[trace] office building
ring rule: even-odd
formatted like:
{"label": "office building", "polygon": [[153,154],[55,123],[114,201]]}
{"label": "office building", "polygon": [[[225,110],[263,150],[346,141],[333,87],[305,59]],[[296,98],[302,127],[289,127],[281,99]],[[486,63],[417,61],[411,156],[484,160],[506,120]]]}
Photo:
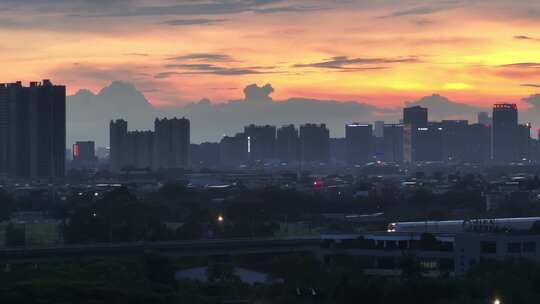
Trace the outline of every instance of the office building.
{"label": "office building", "polygon": [[15,178],[50,179],[61,178],[65,175],[66,143],[66,91],[65,86],[54,85],[48,80],[43,80],[43,83],[31,82],[29,87],[24,87],[21,82],[6,84],[0,84],[0,170],[9,177]]}
{"label": "office building", "polygon": [[73,156],[73,164],[77,167],[90,167],[95,165],[97,161],[95,145],[94,141],[77,141],[73,146],[72,152]]}
{"label": "office building", "polygon": [[378,138],[382,138],[384,135],[384,128],[385,122],[383,121],[376,121],[375,120],[374,125],[373,135]]}
{"label": "office building", "polygon": [[347,162],[353,165],[360,164],[364,164],[372,160],[373,148],[373,128],[371,124],[365,124],[353,123],[345,125],[346,140]]}
{"label": "office building", "polygon": [[466,144],[467,140],[467,134],[469,125],[467,120],[444,120],[441,122],[442,132],[442,159],[446,161],[462,161],[465,159],[468,148]]}
{"label": "office building", "polygon": [[[536,262],[540,260],[538,253],[538,244],[540,244],[540,236],[526,232],[500,233],[491,233],[489,224],[477,224],[479,231],[468,231],[460,233],[442,233],[417,231],[405,233],[396,233],[374,232],[352,235],[333,234],[323,235],[324,259],[330,263],[345,256],[354,257],[362,261],[358,268],[371,275],[392,276],[402,276],[404,272],[403,265],[403,255],[413,258],[424,275],[431,277],[444,276],[464,276],[479,263],[489,261],[509,261],[526,260]],[[433,242],[427,243],[422,241],[426,232],[433,236]],[[485,229],[484,233],[479,229]]]}
{"label": "office building", "polygon": [[489,161],[491,158],[491,125],[482,124],[478,123],[479,124],[472,124],[468,126],[465,135],[464,152],[465,150],[463,161],[477,163],[483,163]]}
{"label": "office building", "polygon": [[428,109],[420,106],[415,106],[411,107],[408,107],[403,109],[403,124],[412,124],[413,126],[420,127],[424,127],[427,125],[428,121]]}
{"label": "office building", "polygon": [[276,155],[279,160],[283,162],[290,163],[298,161],[300,152],[299,147],[299,135],[298,130],[293,124],[280,127],[277,131],[276,146]]}
{"label": "office building", "polygon": [[329,141],[329,156],[330,162],[334,165],[346,165],[347,163],[347,143],[345,138],[330,138]]}
{"label": "office building", "polygon": [[155,118],[155,139],[154,161],[153,161],[155,169],[169,169],[188,168],[190,162],[189,157],[190,159],[190,123],[188,119],[183,118],[179,119],[178,118],[168,119],[166,118],[160,119]]}
{"label": "office building", "polygon": [[517,132],[517,140],[516,138],[517,146],[518,160],[530,160],[532,157],[532,141],[530,133],[531,128],[531,124],[519,124]]}
{"label": "office building", "polygon": [[76,161],[94,161],[96,160],[95,149],[95,142],[91,141],[77,141],[73,146],[73,160]]}
{"label": "office building", "polygon": [[493,110],[493,121],[492,136],[493,140],[492,142],[493,146],[492,153],[493,160],[500,162],[505,162],[514,161],[519,159],[518,136],[519,131],[518,124],[518,112],[517,105],[513,104],[495,104]]}
{"label": "office building", "polygon": [[244,133],[247,138],[248,142],[248,147],[249,159],[252,161],[261,161],[270,160],[275,158],[276,131],[276,127],[268,125],[262,126],[252,125],[244,127]]}
{"label": "office building", "polygon": [[443,129],[441,123],[430,123],[423,127],[418,127],[411,124],[406,124],[404,127],[404,162],[412,162],[443,161],[443,150],[442,133]]}
{"label": "office building", "polygon": [[403,161],[404,133],[404,126],[401,124],[387,124],[384,126],[383,149],[383,154],[382,158],[384,161],[391,162],[401,163]]}
{"label": "office building", "polygon": [[304,162],[328,162],[329,158],[329,142],[330,134],[328,129],[325,124],[305,124],[300,126],[300,146],[301,160]]}

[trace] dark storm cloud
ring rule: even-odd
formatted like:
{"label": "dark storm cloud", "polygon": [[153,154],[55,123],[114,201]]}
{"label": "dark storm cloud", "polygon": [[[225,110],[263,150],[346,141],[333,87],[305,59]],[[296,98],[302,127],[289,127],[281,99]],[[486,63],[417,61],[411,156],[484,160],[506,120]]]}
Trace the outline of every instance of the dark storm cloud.
{"label": "dark storm cloud", "polygon": [[[207,0],[173,1],[127,0],[50,0],[46,1],[38,0],[21,1],[17,0],[1,0],[0,5],[0,11],[4,12],[8,9],[13,10],[26,10],[31,11],[37,15],[50,14],[62,14],[66,17],[76,18],[93,17],[140,17],[163,16],[193,16],[226,15],[250,12],[265,14],[288,12],[295,12],[312,11],[318,9],[332,8],[343,1],[339,0],[328,4],[323,1],[314,1],[314,3],[321,3],[325,5],[305,5],[302,1],[290,0]],[[175,26],[180,26],[210,24],[224,21],[203,18],[189,20],[185,19],[165,21],[164,24]]]}
{"label": "dark storm cloud", "polygon": [[159,73],[155,75],[154,74],[154,78],[159,79],[163,79],[170,78],[170,77],[182,75],[182,73],[174,72],[161,72],[163,73]]}
{"label": "dark storm cloud", "polygon": [[416,25],[421,27],[426,26],[432,25],[436,23],[434,20],[426,19],[421,18],[421,19],[412,20],[411,22]]}
{"label": "dark storm cloud", "polygon": [[153,77],[160,79],[167,78],[173,76],[183,75],[204,74],[209,74],[225,76],[246,75],[258,74],[269,73],[267,72],[253,69],[243,68],[233,68],[217,66],[212,64],[170,64],[165,66],[168,68],[182,70],[180,71],[176,71],[160,73],[157,74]]}
{"label": "dark storm cloud", "polygon": [[383,16],[384,17],[395,17],[411,15],[424,15],[431,14],[437,12],[441,10],[441,8],[435,7],[420,7],[416,8],[397,11],[389,15]]}
{"label": "dark storm cloud", "polygon": [[500,67],[507,68],[522,68],[526,69],[535,68],[540,68],[540,63],[536,62],[525,62],[521,63],[516,63],[510,64],[500,65]]}
{"label": "dark storm cloud", "polygon": [[192,74],[210,74],[226,76],[273,73],[268,71],[277,67],[273,66],[264,66],[238,67],[222,66],[214,64],[219,62],[226,63],[238,62],[227,54],[211,53],[192,53],[184,55],[168,58],[168,60],[177,61],[178,63],[164,65],[166,68],[177,70],[167,72],[159,73],[154,76],[156,78],[167,78],[173,76]]}
{"label": "dark storm cloud", "polygon": [[124,10],[129,8],[134,2],[130,0],[49,0],[45,1],[41,0],[28,0],[24,1],[16,0],[2,0],[0,3],[0,8],[4,9],[17,10],[24,9],[35,10],[41,13],[74,13],[81,12],[85,14],[91,12],[98,13],[113,10]]}
{"label": "dark storm cloud", "polygon": [[514,39],[519,40],[534,40],[534,38],[528,36],[522,35],[521,35],[514,36]]}
{"label": "dark storm cloud", "polygon": [[105,13],[102,15],[111,16],[156,16],[179,15],[207,15],[230,14],[240,13],[250,11],[254,11],[258,9],[263,9],[268,6],[285,2],[283,0],[223,0],[219,1],[187,1],[171,5],[151,6],[142,6],[132,7],[128,10]]}
{"label": "dark storm cloud", "polygon": [[231,62],[235,61],[232,57],[226,54],[212,53],[190,53],[192,54],[188,54],[169,58],[167,58],[168,60],[181,61],[186,61],[193,60],[197,61],[216,62]]}
{"label": "dark storm cloud", "polygon": [[409,16],[428,15],[444,11],[453,9],[461,5],[461,1],[432,1],[430,4],[428,0],[428,5],[414,7],[405,9],[397,10],[389,14],[378,17],[380,19],[396,17]]}
{"label": "dark storm cloud", "polygon": [[174,26],[182,26],[201,25],[210,25],[218,23],[224,22],[227,20],[225,19],[206,19],[203,18],[199,19],[183,19],[169,20],[162,23],[167,25]]}
{"label": "dark storm cloud", "polygon": [[92,81],[98,79],[112,81],[120,79],[132,80],[140,77],[142,67],[134,65],[128,65],[109,67],[105,66],[85,65],[87,64],[74,63],[74,64],[55,69],[49,72],[51,74],[56,76],[56,78],[63,79],[75,79],[88,81]]}
{"label": "dark storm cloud", "polygon": [[266,14],[279,13],[298,12],[315,11],[320,10],[325,8],[318,6],[296,6],[292,5],[294,6],[285,6],[273,7],[258,9],[254,10],[255,13]]}
{"label": "dark storm cloud", "polygon": [[150,56],[149,54],[145,53],[127,53],[123,55],[130,56],[146,57]]}
{"label": "dark storm cloud", "polygon": [[513,37],[515,38],[513,39],[518,40],[526,40],[540,42],[540,39],[524,35],[518,35]]}
{"label": "dark storm cloud", "polygon": [[30,26],[30,24],[17,20],[5,18],[0,18],[0,27],[3,28],[18,28]]}
{"label": "dark storm cloud", "polygon": [[347,70],[359,70],[380,69],[387,67],[362,67],[360,66],[371,65],[391,64],[396,63],[409,63],[418,62],[418,59],[413,57],[395,58],[350,58],[347,56],[337,56],[328,59],[324,61],[312,63],[302,64],[295,64],[294,67],[301,68],[307,67],[316,68],[334,69]]}
{"label": "dark storm cloud", "polygon": [[177,72],[161,73],[156,75],[155,78],[166,78],[177,75],[183,75],[206,74],[210,74],[224,76],[230,76],[247,75],[260,74],[265,73],[259,71],[247,69],[225,68],[220,68],[218,69],[202,71],[202,70],[197,71]]}

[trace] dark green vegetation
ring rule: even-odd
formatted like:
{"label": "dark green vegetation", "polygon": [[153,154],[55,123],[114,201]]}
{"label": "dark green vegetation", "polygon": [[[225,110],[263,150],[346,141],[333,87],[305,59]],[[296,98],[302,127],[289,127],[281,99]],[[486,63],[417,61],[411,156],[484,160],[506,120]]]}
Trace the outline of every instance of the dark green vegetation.
{"label": "dark green vegetation", "polygon": [[413,268],[402,277],[394,278],[381,278],[369,277],[357,271],[353,261],[345,259],[331,266],[322,264],[312,256],[297,256],[273,257],[266,267],[272,276],[282,278],[284,282],[267,285],[247,285],[240,282],[232,272],[234,265],[245,264],[249,259],[229,261],[225,263],[210,263],[208,283],[189,281],[175,281],[173,270],[177,267],[196,266],[209,261],[172,261],[156,254],[149,254],[138,259],[126,260],[99,260],[72,262],[64,264],[11,265],[0,272],[0,302],[5,303],[82,303],[232,303],[236,301],[243,303],[362,303],[446,304],[455,303],[488,304],[498,297],[505,303],[540,303],[540,266],[529,262],[515,261],[481,263],[463,278],[422,278]]}
{"label": "dark green vegetation", "polygon": [[[536,177],[520,181],[518,190],[507,195],[504,202],[498,210],[487,212],[485,198],[481,193],[489,193],[493,185],[481,175],[445,175],[435,172],[429,179],[420,174],[416,187],[404,190],[397,182],[348,176],[341,178],[350,182],[350,187],[344,188],[314,189],[311,180],[305,180],[305,190],[299,191],[269,187],[261,189],[247,189],[238,184],[234,187],[219,189],[191,189],[180,183],[170,183],[156,190],[139,190],[140,185],[130,185],[94,195],[94,191],[80,192],[75,188],[62,200],[58,194],[50,196],[53,190],[38,190],[23,197],[13,198],[5,191],[0,190],[0,220],[6,220],[18,211],[39,211],[49,218],[57,219],[60,223],[61,238],[66,243],[78,243],[185,240],[212,238],[269,237],[294,232],[284,232],[283,228],[295,223],[302,223],[304,231],[337,231],[346,232],[361,229],[373,229],[384,230],[389,222],[411,220],[431,220],[540,215],[538,199],[531,199],[527,191],[540,188],[540,180]],[[385,216],[379,218],[368,226],[328,218],[324,214],[362,214],[384,212]],[[23,232],[16,226],[6,229],[6,246],[24,246]],[[442,192],[438,187],[442,183],[446,185]],[[364,195],[354,195],[360,191]]]}

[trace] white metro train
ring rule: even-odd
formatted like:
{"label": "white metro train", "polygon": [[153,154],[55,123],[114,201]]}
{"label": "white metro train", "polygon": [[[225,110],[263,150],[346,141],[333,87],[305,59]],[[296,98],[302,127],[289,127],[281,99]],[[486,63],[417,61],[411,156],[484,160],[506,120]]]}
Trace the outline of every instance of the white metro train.
{"label": "white metro train", "polygon": [[387,230],[389,232],[403,232],[426,233],[449,233],[472,232],[485,232],[506,230],[517,231],[530,230],[534,223],[540,221],[540,217],[527,217],[525,218],[509,218],[487,219],[456,220],[436,221],[401,222],[389,223]]}

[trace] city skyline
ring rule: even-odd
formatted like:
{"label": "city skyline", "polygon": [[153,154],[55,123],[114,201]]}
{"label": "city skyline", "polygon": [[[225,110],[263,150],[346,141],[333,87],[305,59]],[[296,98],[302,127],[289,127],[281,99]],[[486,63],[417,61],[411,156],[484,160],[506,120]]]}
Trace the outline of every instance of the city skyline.
{"label": "city skyline", "polygon": [[538,18],[539,4],[501,0],[493,1],[340,1],[315,1],[308,3],[290,0],[253,1],[249,0],[225,1],[77,1],[52,0],[20,2],[4,1],[0,4],[2,21],[0,51],[7,66],[0,82],[50,78],[67,85],[69,96],[81,89],[89,89],[95,93],[115,79],[134,83],[156,107],[183,105],[206,97],[218,103],[241,98],[243,88],[252,83],[270,83],[278,89],[273,96],[276,101],[298,96],[322,100],[349,100],[385,108],[403,106],[405,102],[436,93],[467,104],[486,107],[499,102],[514,102],[524,109],[531,106],[523,100],[538,91],[537,71],[540,64]]}
{"label": "city skyline", "polygon": [[13,0],[0,0],[0,255],[0,303],[394,303],[414,304],[487,303],[499,304],[540,302],[540,9],[539,0]]}

